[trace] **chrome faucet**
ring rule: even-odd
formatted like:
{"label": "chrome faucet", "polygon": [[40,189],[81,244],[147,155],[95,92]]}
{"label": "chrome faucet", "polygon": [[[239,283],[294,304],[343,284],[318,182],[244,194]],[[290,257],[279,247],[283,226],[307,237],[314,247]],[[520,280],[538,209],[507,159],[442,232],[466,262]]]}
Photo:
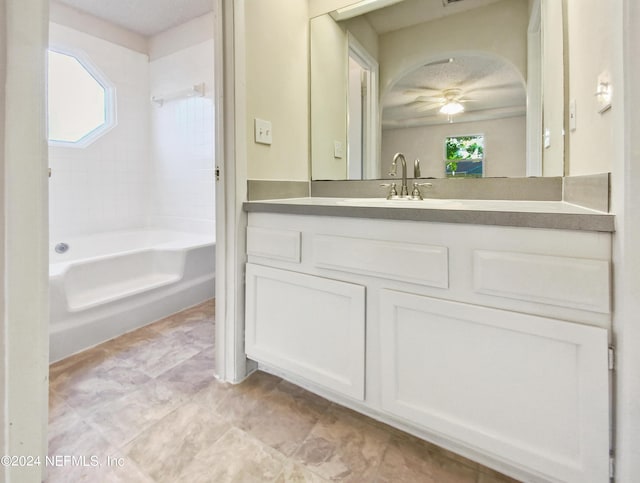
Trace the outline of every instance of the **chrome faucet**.
{"label": "chrome faucet", "polygon": [[406,159],[402,153],[396,153],[394,157],[390,168],[389,175],[395,177],[397,174],[397,162],[399,158],[401,160],[402,172],[402,183],[399,195],[400,198],[406,197],[408,196],[407,177],[407,172]]}
{"label": "chrome faucet", "polygon": [[[419,200],[423,199],[420,189],[421,185],[428,188],[432,188],[432,183],[419,183],[414,179],[412,194],[409,194],[407,184],[407,170],[406,159],[402,153],[396,153],[394,157],[390,168],[389,175],[395,177],[397,174],[397,162],[400,158],[402,169],[402,183],[399,194],[396,188],[396,183],[389,183],[379,185],[385,187],[390,187],[390,190],[387,199],[396,199]],[[417,158],[414,163],[414,178],[418,179],[420,176],[420,164]]]}

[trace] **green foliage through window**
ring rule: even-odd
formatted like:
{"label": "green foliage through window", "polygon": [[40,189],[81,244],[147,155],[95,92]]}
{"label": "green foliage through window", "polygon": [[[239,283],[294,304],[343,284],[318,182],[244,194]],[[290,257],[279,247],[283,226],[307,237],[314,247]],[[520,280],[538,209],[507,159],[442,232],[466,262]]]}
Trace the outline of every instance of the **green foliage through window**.
{"label": "green foliage through window", "polygon": [[476,160],[483,159],[484,155],[484,135],[475,135],[473,136],[465,136],[449,137],[445,138],[446,154],[446,160]]}
{"label": "green foliage through window", "polygon": [[484,135],[470,135],[468,136],[445,137],[445,173],[447,177],[458,177],[475,178],[483,176],[484,146]]}

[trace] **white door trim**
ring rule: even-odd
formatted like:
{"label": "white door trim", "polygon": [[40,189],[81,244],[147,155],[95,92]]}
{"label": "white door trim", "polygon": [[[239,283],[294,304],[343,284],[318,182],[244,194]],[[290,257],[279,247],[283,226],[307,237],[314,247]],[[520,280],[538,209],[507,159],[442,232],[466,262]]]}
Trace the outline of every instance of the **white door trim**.
{"label": "white door trim", "polygon": [[248,372],[243,338],[244,330],[244,265],[246,261],[246,214],[242,210],[242,204],[246,198],[246,185],[247,173],[244,116],[246,99],[244,92],[237,88],[245,77],[244,50],[244,5],[243,1],[215,0],[217,13],[216,45],[216,83],[218,106],[216,122],[216,164],[220,170],[220,179],[217,183],[216,200],[216,375],[223,381],[240,382]]}
{"label": "white door trim", "polygon": [[0,108],[5,109],[1,128],[4,132],[3,152],[0,156],[3,198],[0,202],[3,212],[1,216],[3,226],[2,261],[3,276],[2,289],[2,371],[2,448],[5,455],[38,457],[43,464],[39,466],[4,466],[0,471],[0,481],[43,481],[45,474],[44,460],[47,452],[48,350],[49,321],[48,198],[46,123],[46,50],[48,42],[49,0],[7,0],[2,6],[0,29],[6,56],[2,79],[4,90]]}
{"label": "white door trim", "polygon": [[541,22],[541,0],[534,0],[528,27],[527,58],[527,85],[526,144],[527,148],[526,157],[526,176],[542,176],[543,172],[542,159],[542,126],[543,122],[542,91],[542,45]]}
{"label": "white door trim", "polygon": [[636,0],[617,0],[611,3],[612,23],[616,34],[613,38],[612,53],[612,79],[615,96],[611,111],[613,117],[614,146],[611,188],[612,211],[616,216],[616,231],[613,244],[614,310],[613,314],[614,342],[617,347],[614,391],[615,411],[615,481],[623,483],[635,481],[640,473],[640,397],[640,379],[637,374],[640,367],[640,324],[638,319],[640,310],[638,269],[640,265],[640,225],[637,220],[640,207],[640,152],[637,147],[637,140],[640,135],[640,92],[637,88],[640,78],[640,60],[637,55],[640,44],[640,32],[637,27],[640,22],[640,6]]}

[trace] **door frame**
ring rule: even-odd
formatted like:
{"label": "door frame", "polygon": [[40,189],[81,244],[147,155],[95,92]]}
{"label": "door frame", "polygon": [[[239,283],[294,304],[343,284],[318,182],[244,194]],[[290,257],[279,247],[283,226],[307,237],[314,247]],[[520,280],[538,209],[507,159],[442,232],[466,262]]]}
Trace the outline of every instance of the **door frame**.
{"label": "door frame", "polygon": [[221,380],[234,383],[242,381],[250,370],[244,350],[244,267],[246,260],[246,241],[244,235],[246,228],[246,214],[242,209],[242,204],[246,199],[247,170],[246,161],[246,129],[244,125],[246,100],[243,91],[237,88],[245,77],[244,50],[244,1],[215,0],[216,32],[215,86],[216,92],[216,165],[220,177],[216,184],[216,376]]}

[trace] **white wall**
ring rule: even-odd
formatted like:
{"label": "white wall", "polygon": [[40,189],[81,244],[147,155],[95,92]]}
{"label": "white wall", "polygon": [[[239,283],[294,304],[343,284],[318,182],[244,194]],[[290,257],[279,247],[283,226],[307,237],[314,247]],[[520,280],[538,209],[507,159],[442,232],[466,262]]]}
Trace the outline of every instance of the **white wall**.
{"label": "white wall", "polygon": [[[184,98],[167,102],[161,107],[155,104],[151,108],[151,167],[153,175],[153,201],[150,211],[152,225],[173,229],[215,233],[215,225],[214,111],[213,91],[214,69],[213,16],[206,16],[210,22],[190,22],[152,38],[150,44],[159,46],[182,45],[181,49],[168,55],[158,56],[150,63],[151,95],[158,96],[183,91],[196,84],[205,83],[205,97]],[[204,37],[210,39],[184,47],[191,40],[197,40]]]}
{"label": "white wall", "polygon": [[[1,316],[4,344],[2,354],[5,381],[3,394],[4,398],[3,451],[7,455],[39,457],[43,464],[46,453],[48,370],[48,267],[47,236],[48,232],[46,208],[48,197],[45,92],[45,46],[47,41],[48,5],[47,0],[3,0],[4,17],[2,32],[6,32],[6,43],[0,44],[0,49],[6,49],[6,77],[2,78],[5,95],[4,122],[0,127],[4,132],[3,183],[2,215],[4,306]],[[0,481],[25,482],[43,481],[45,470],[43,466],[4,467],[0,469]]]}
{"label": "white wall", "polygon": [[562,2],[557,0],[546,0],[541,3],[542,29],[543,115],[543,131],[548,130],[550,142],[549,146],[543,149],[543,176],[562,176],[564,172],[565,141],[564,132],[565,100],[564,95],[564,57],[563,34],[563,13]]}
{"label": "white wall", "polygon": [[344,179],[347,175],[347,155],[340,158],[334,157],[334,141],[342,143],[346,153],[347,141],[347,81],[348,77],[347,36],[341,27],[327,14],[311,19],[310,42],[310,73],[311,79],[310,86],[311,118],[310,123],[313,134],[311,141],[311,175],[313,180]]}
{"label": "white wall", "polygon": [[215,18],[212,12],[193,19],[175,27],[167,30],[148,39],[148,53],[151,60],[166,56],[183,50],[197,44],[211,40],[214,36],[214,32]]}
{"label": "white wall", "polygon": [[467,123],[459,123],[398,129],[387,129],[382,131],[382,174],[386,179],[395,152],[402,152],[406,157],[408,168],[408,176],[413,176],[413,162],[416,158],[420,159],[422,177],[434,177],[441,178],[445,176],[444,148],[444,139],[449,136],[485,134],[485,159],[483,168],[485,177],[525,176],[525,167],[524,158],[526,139],[526,118],[521,116],[513,118]]}
{"label": "white wall", "polygon": [[[244,31],[246,80],[241,94],[246,100],[246,116],[245,120],[248,179],[280,179],[305,181],[309,179],[309,70],[308,9],[307,0],[260,0],[246,2]],[[273,142],[271,146],[254,143],[254,118],[272,121]]]}
{"label": "white wall", "polygon": [[52,23],[50,27],[50,43],[84,52],[115,86],[117,103],[117,126],[85,148],[50,146],[49,159],[52,175],[50,182],[50,233],[52,243],[63,241],[63,237],[106,231],[145,227],[148,223],[149,200],[151,192],[151,170],[149,158],[149,63],[146,55],[67,27]]}
{"label": "white wall", "polygon": [[[613,133],[613,117],[611,111],[599,113],[595,94],[597,87],[597,76],[604,71],[612,72],[612,47],[614,28],[611,18],[611,3],[597,0],[567,0],[568,45],[569,53],[569,99],[576,100],[577,122],[577,129],[569,132],[570,153],[569,168],[569,175],[583,175],[612,171]],[[613,105],[622,103],[621,93],[614,92]]]}

